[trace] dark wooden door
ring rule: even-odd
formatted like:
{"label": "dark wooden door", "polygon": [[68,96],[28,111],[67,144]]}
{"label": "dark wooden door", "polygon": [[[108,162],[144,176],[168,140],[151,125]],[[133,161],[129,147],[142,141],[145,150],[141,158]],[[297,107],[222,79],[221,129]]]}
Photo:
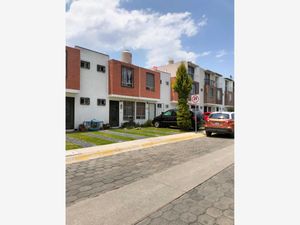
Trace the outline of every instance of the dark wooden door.
{"label": "dark wooden door", "polygon": [[66,97],[66,129],[74,129],[74,98],[72,97]]}
{"label": "dark wooden door", "polygon": [[117,101],[110,101],[109,104],[110,104],[109,107],[109,123],[111,127],[118,127],[119,125],[119,102]]}

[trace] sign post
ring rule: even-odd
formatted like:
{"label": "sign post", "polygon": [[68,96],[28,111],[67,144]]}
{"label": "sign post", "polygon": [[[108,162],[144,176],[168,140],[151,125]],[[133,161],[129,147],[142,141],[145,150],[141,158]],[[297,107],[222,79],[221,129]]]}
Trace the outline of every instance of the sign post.
{"label": "sign post", "polygon": [[199,99],[199,95],[192,95],[191,98],[191,100],[194,105],[194,109],[195,123],[195,133],[197,133],[197,119],[196,110],[196,106],[199,101],[200,97]]}

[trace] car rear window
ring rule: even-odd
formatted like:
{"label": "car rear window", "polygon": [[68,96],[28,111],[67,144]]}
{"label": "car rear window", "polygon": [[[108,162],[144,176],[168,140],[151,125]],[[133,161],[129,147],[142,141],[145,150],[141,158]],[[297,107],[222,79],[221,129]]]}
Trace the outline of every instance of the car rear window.
{"label": "car rear window", "polygon": [[214,119],[229,119],[229,114],[219,113],[213,113],[215,114],[210,114],[209,118]]}

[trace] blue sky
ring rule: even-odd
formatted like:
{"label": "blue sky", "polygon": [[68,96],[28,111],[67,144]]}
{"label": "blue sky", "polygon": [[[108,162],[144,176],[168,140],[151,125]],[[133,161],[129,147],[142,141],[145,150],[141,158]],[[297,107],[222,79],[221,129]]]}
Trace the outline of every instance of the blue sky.
{"label": "blue sky", "polygon": [[166,64],[169,58],[176,60],[188,60],[193,61],[201,67],[207,69],[217,72],[227,77],[231,75],[234,77],[234,4],[233,0],[125,0],[78,0],[74,2],[67,1],[66,31],[67,45],[78,45],[109,54],[111,58],[120,59],[120,52],[124,49],[129,49],[133,55],[133,63],[140,66],[148,67]]}

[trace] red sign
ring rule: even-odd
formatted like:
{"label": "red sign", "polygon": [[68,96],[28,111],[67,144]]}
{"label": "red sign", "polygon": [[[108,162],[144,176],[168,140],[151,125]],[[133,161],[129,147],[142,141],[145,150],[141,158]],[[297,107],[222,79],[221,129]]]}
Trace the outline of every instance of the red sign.
{"label": "red sign", "polygon": [[192,95],[191,98],[192,103],[196,104],[197,103],[198,103],[200,99],[199,100],[199,95]]}

